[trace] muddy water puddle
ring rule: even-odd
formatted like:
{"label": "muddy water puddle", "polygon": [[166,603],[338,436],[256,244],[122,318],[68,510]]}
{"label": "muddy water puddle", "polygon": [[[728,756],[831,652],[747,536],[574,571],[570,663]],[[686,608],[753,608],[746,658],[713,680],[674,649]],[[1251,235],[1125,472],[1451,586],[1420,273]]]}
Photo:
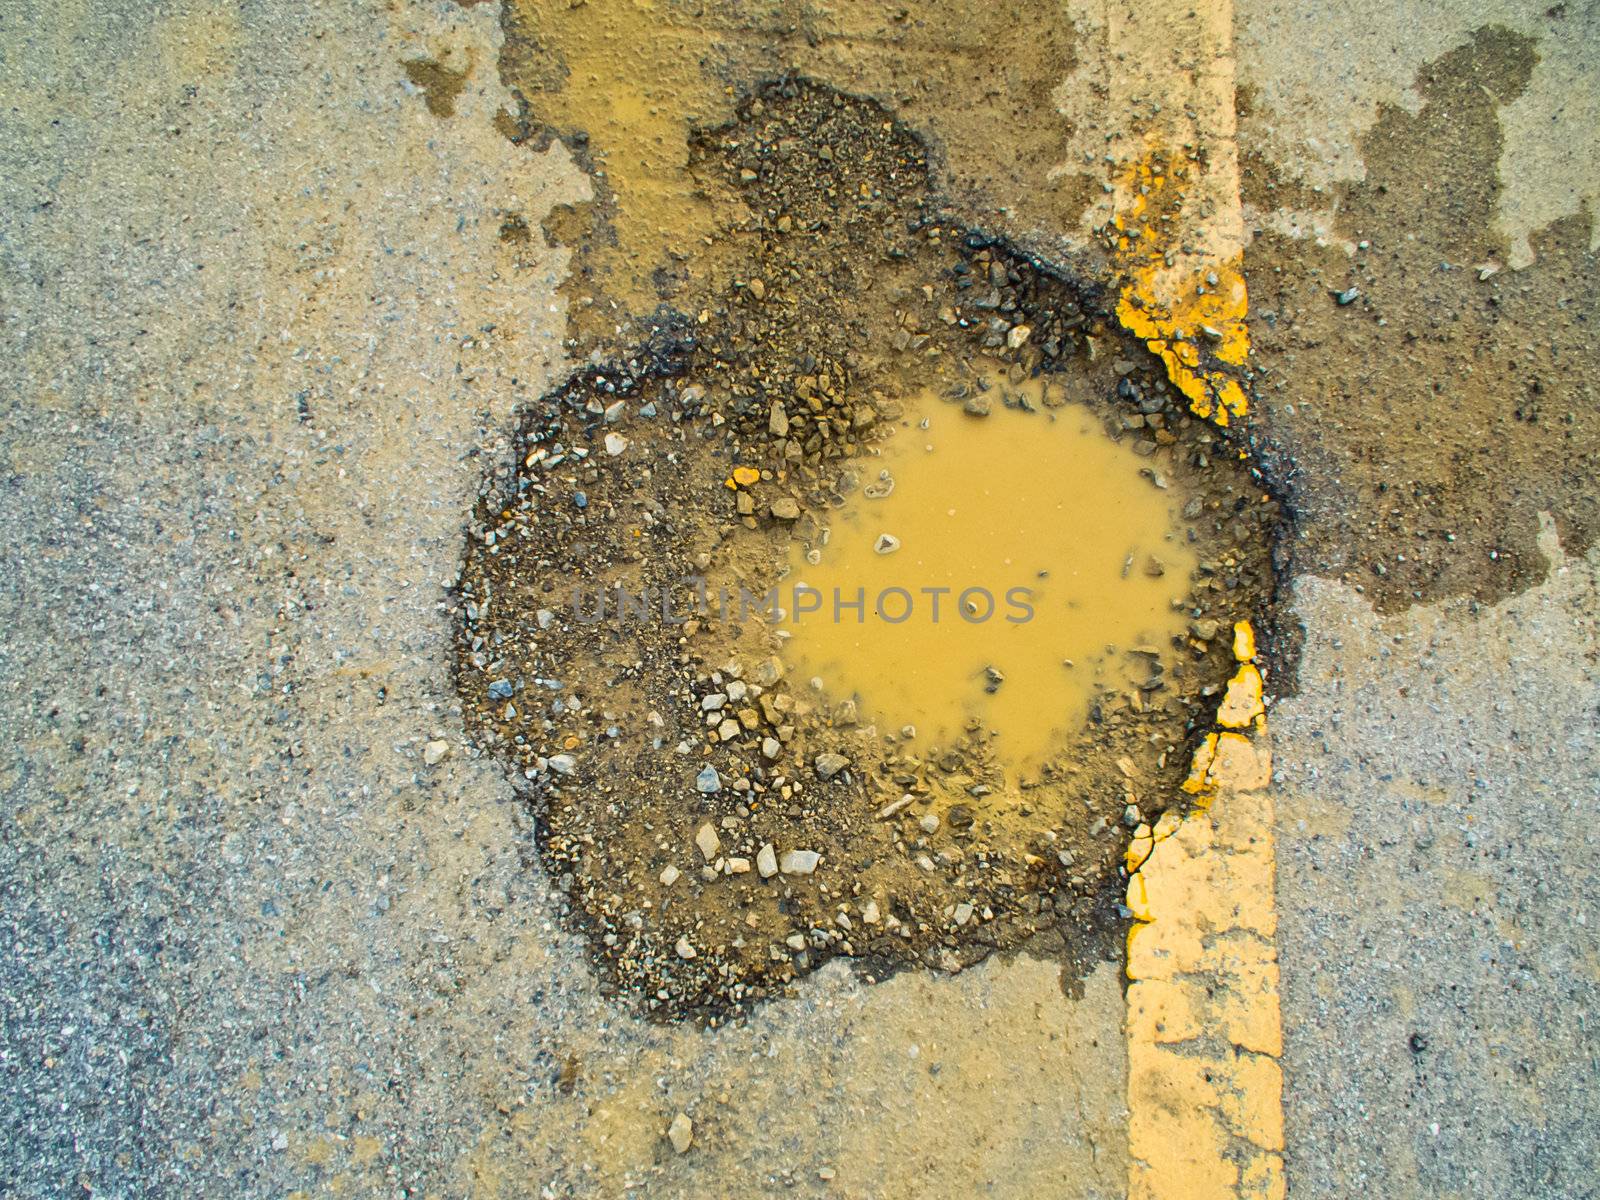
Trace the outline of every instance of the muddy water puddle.
{"label": "muddy water puddle", "polygon": [[[457,689],[476,744],[500,761],[537,816],[537,854],[608,988],[654,1018],[722,1020],[776,994],[830,958],[847,957],[871,978],[910,967],[955,971],[997,950],[1028,946],[1079,973],[1120,945],[1119,872],[1129,825],[1170,805],[1233,664],[1225,631],[1271,604],[1277,507],[1255,476],[1239,436],[1191,416],[1147,351],[1118,327],[1103,289],[952,217],[933,185],[926,146],[879,103],[787,77],[739,93],[724,123],[704,127],[659,106],[652,119],[682,121],[690,187],[618,231],[621,245],[684,205],[698,206],[683,257],[662,265],[669,294],[629,315],[599,285],[591,298],[618,332],[557,390],[526,405],[489,457],[455,595]],[[780,595],[799,581],[875,605],[883,591],[949,588],[939,620],[809,626],[758,611],[682,605],[695,586]],[[628,192],[617,189],[607,220],[628,223]]]}
{"label": "muddy water puddle", "polygon": [[812,539],[797,541],[790,555],[785,653],[795,672],[834,706],[852,705],[861,719],[895,731],[910,726],[920,746],[947,744],[975,724],[992,732],[996,757],[1013,770],[1041,765],[1083,726],[1098,695],[1135,690],[1161,669],[1166,650],[1188,622],[1182,606],[1197,559],[1179,529],[1179,503],[1157,474],[1127,444],[1111,440],[1088,407],[1061,401],[1042,378],[1014,385],[993,373],[919,394],[907,404],[908,417],[855,468],[858,484]]}

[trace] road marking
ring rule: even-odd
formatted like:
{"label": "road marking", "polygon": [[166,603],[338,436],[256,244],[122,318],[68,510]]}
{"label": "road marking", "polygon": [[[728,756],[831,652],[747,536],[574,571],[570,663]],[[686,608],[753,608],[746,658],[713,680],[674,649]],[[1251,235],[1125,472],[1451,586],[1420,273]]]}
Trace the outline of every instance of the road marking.
{"label": "road marking", "polygon": [[[1216,727],[1197,748],[1184,790],[1192,798],[1188,815],[1171,812],[1137,830],[1128,852],[1127,903],[1134,917],[1127,948],[1129,1196],[1136,1200],[1284,1197],[1281,1032],[1276,948],[1275,863],[1269,744],[1254,629],[1241,621],[1234,636],[1235,670],[1217,712]],[[1118,146],[1127,167],[1115,182],[1115,213],[1104,236],[1121,275],[1118,318],[1158,356],[1195,414],[1224,426],[1248,412],[1242,381],[1249,354],[1248,297],[1240,266],[1244,241],[1235,135],[1231,0],[1184,7],[1108,5],[1105,22],[1120,111],[1143,113]]]}
{"label": "road marking", "polygon": [[1276,951],[1275,867],[1269,749],[1259,720],[1248,734],[1226,729],[1209,735],[1197,753],[1187,785],[1195,799],[1187,817],[1168,811],[1154,826],[1140,825],[1129,848],[1127,902],[1135,920],[1128,939],[1127,1033],[1129,1052],[1130,1198],[1283,1197],[1281,1076],[1278,1063],[1282,1048]]}
{"label": "road marking", "polygon": [[1245,238],[1237,151],[1232,0],[1207,0],[1194,6],[1110,4],[1102,20],[1106,31],[1111,109],[1124,127],[1112,140],[1110,153],[1125,166],[1114,181],[1113,217],[1103,234],[1122,278],[1117,316],[1163,362],[1171,379],[1197,414],[1225,426],[1248,410],[1241,379],[1248,359],[1247,293],[1241,267]]}

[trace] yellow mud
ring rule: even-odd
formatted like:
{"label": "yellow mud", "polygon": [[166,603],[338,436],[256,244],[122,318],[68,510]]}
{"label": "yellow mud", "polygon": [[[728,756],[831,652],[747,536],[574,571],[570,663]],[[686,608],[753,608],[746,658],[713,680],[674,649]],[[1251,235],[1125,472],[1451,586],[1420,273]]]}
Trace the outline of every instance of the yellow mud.
{"label": "yellow mud", "polygon": [[[827,517],[820,546],[795,546],[788,584],[815,588],[815,613],[789,613],[787,653],[801,675],[819,682],[829,700],[855,700],[863,717],[895,731],[908,724],[935,741],[957,734],[973,719],[997,731],[1000,754],[1013,763],[1037,762],[1059,738],[1080,727],[1100,690],[1137,688],[1184,621],[1180,606],[1196,561],[1177,529],[1174,494],[1157,486],[1147,461],[1108,436],[1082,406],[1048,407],[1041,380],[1015,387],[991,377],[980,395],[990,415],[968,415],[960,401],[927,390],[909,405],[910,415],[877,456],[861,461],[859,487],[845,508]],[[880,552],[883,534],[900,540],[898,550]],[[1036,412],[1009,407],[1007,398],[1023,397]]]}

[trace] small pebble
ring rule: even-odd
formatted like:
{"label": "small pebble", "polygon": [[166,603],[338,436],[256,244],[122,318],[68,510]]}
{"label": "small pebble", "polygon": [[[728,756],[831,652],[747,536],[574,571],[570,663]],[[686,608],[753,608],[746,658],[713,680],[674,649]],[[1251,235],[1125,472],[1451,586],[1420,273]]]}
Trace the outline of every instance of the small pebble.
{"label": "small pebble", "polygon": [[695,845],[707,862],[711,861],[717,854],[721,846],[720,837],[713,826],[708,822],[701,825],[695,836]]}
{"label": "small pebble", "polygon": [[668,1128],[667,1136],[675,1151],[679,1154],[684,1154],[691,1148],[693,1141],[693,1123],[685,1114],[679,1113],[672,1120]]}
{"label": "small pebble", "polygon": [[849,760],[843,755],[832,752],[825,752],[816,756],[814,760],[814,765],[817,775],[824,780],[831,780],[849,765]]}
{"label": "small pebble", "polygon": [[763,879],[771,878],[778,874],[779,868],[774,847],[769,843],[764,845],[759,849],[756,859],[756,866],[759,874]]}

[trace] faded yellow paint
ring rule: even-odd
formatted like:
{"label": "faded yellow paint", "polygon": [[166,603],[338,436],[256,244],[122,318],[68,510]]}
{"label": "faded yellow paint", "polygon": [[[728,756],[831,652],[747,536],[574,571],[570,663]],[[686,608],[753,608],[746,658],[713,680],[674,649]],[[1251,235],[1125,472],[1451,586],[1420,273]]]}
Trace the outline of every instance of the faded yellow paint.
{"label": "faded yellow paint", "polygon": [[[1213,795],[1220,787],[1265,786],[1270,776],[1270,753],[1264,741],[1258,744],[1242,734],[1234,731],[1216,731],[1208,734],[1197,749],[1192,761],[1189,775],[1181,788],[1193,797],[1193,805],[1198,811],[1209,807]],[[1261,732],[1265,732],[1264,720],[1258,724]]]}
{"label": "faded yellow paint", "polygon": [[1131,113],[1109,147],[1123,167],[1113,176],[1110,219],[1101,231],[1120,276],[1119,319],[1161,359],[1171,380],[1198,415],[1224,426],[1248,411],[1242,380],[1250,351],[1247,291],[1240,264],[1246,235],[1240,201],[1232,40],[1232,0],[1199,0],[1193,5],[1108,6],[1109,51],[1118,68],[1107,81],[1112,109]]}
{"label": "faded yellow paint", "polygon": [[[1252,625],[1244,620],[1235,626],[1232,646],[1237,665],[1216,715],[1216,728],[1198,746],[1182,789],[1192,798],[1187,817],[1169,811],[1153,826],[1139,825],[1128,848],[1126,901],[1134,922],[1128,936],[1126,1029],[1129,1049],[1129,1196],[1139,1200],[1195,1198],[1280,1200],[1286,1193],[1283,1165],[1281,1032],[1276,951],[1275,855],[1263,678]],[[1237,256],[1182,252],[1186,189],[1194,179],[1190,162],[1152,149],[1133,166],[1120,189],[1112,250],[1123,274],[1118,312],[1124,326],[1147,343],[1196,414],[1224,426],[1248,411],[1240,376],[1248,360],[1247,295]]]}
{"label": "faded yellow paint", "polygon": [[1129,1052],[1130,1197],[1168,1200],[1175,1197],[1283,1197],[1281,1027],[1279,1011],[1272,800],[1266,789],[1271,764],[1264,744],[1235,732],[1221,732],[1206,739],[1207,760],[1195,768],[1207,789],[1186,818],[1166,813],[1154,828],[1140,826],[1130,846],[1127,903],[1135,920],[1128,938],[1126,1028]]}
{"label": "faded yellow paint", "polygon": [[1113,220],[1113,256],[1121,276],[1118,319],[1163,362],[1170,380],[1188,400],[1195,414],[1223,425],[1245,414],[1249,405],[1239,378],[1250,354],[1247,290],[1238,254],[1222,260],[1190,256],[1181,263],[1172,251],[1173,227],[1185,208],[1185,189],[1193,168],[1185,159],[1153,147],[1129,171],[1119,191],[1126,204]]}
{"label": "faded yellow paint", "polygon": [[1258,726],[1264,723],[1263,679],[1259,669],[1250,663],[1243,663],[1229,682],[1216,718],[1217,724],[1232,729],[1237,729]]}
{"label": "faded yellow paint", "polygon": [[1257,655],[1255,635],[1252,624],[1248,620],[1239,622],[1235,626],[1233,644],[1233,653],[1236,660],[1242,663],[1252,661]]}
{"label": "faded yellow paint", "polygon": [[1210,770],[1215,758],[1220,735],[1215,732],[1207,734],[1192,758],[1190,772],[1182,786],[1182,790],[1196,797],[1196,804],[1202,807],[1209,802]]}

